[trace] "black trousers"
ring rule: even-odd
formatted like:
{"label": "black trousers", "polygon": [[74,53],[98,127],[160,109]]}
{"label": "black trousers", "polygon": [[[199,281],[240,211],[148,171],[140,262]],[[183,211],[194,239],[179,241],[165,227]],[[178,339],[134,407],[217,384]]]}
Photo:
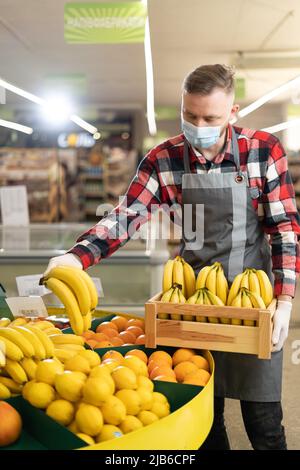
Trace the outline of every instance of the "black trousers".
{"label": "black trousers", "polygon": [[[281,402],[257,402],[241,401],[240,404],[244,425],[249,439],[254,450],[287,450],[284,428],[281,423],[283,418],[282,411]],[[214,406],[214,420],[212,428],[206,440],[200,450],[230,450],[230,446],[226,430],[224,418],[224,398],[215,397]]]}

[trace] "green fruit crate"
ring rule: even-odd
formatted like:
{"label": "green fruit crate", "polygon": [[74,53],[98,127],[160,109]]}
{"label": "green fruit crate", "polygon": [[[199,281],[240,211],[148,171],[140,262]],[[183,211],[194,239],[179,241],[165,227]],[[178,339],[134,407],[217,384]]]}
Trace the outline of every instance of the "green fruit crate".
{"label": "green fruit crate", "polygon": [[[200,305],[161,302],[161,292],[148,301],[145,305],[145,324],[146,346],[154,349],[158,345],[181,347],[250,354],[256,355],[261,359],[270,359],[272,346],[271,342],[272,328],[272,319],[276,306],[276,299],[273,300],[267,309],[234,307],[230,306]],[[195,317],[209,317],[221,320],[214,323],[198,321],[174,320],[166,318],[170,313],[178,316],[185,315],[191,315]],[[229,324],[228,319],[248,320],[256,322],[257,326]]]}

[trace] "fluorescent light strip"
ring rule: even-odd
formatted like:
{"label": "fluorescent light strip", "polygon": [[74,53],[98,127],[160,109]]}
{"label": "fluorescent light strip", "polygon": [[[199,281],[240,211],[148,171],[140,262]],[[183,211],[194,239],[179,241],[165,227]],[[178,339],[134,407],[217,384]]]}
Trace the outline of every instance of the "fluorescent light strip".
{"label": "fluorescent light strip", "polygon": [[[20,88],[15,86],[4,80],[0,78],[0,86],[22,97],[26,98],[26,99],[42,106],[47,105],[47,101]],[[93,134],[97,132],[97,128],[88,123],[79,117],[80,116],[72,115],[70,117],[71,121],[72,121],[82,128]],[[20,127],[26,127],[25,125]]]}
{"label": "fluorescent light strip", "polygon": [[292,127],[300,126],[300,118],[296,119],[295,119],[288,121],[286,121],[270,127],[264,128],[262,130],[270,133],[274,133],[285,130]]}
{"label": "fluorescent light strip", "polygon": [[0,126],[15,130],[28,134],[32,134],[33,130],[32,128],[22,125],[12,122],[0,119]]}
{"label": "fluorescent light strip", "polygon": [[[147,100],[147,119],[149,131],[150,135],[156,135],[157,129],[155,118],[154,90],[153,64],[152,59],[151,43],[150,34],[149,19],[147,15],[145,26],[145,33],[144,48],[145,54],[146,76]],[[142,0],[143,3],[147,6],[147,0]]]}
{"label": "fluorescent light strip", "polygon": [[237,119],[241,118],[249,114],[280,94],[288,90],[292,87],[300,83],[300,76],[297,76],[297,77],[287,82],[271,91],[252,103],[248,106],[247,106],[240,111],[239,111],[237,115]]}

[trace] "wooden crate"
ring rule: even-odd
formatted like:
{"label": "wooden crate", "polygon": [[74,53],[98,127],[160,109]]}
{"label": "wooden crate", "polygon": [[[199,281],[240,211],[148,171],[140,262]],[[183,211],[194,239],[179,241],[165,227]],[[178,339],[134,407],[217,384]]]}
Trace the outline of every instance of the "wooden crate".
{"label": "wooden crate", "polygon": [[[186,304],[166,303],[160,301],[161,292],[149,300],[145,305],[145,321],[146,347],[155,348],[159,345],[191,348],[251,354],[257,355],[261,359],[271,359],[271,352],[272,319],[276,306],[275,298],[267,309],[230,307],[231,306],[196,305]],[[256,321],[256,326],[233,325],[229,324],[191,321],[182,320],[178,321],[169,319],[165,320],[157,318],[160,313],[188,315],[222,318],[235,318],[245,320],[252,320]]]}

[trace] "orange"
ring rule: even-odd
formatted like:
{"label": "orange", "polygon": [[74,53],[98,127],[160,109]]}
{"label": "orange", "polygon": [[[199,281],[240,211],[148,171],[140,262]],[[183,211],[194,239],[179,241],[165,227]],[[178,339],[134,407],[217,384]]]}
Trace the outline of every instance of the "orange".
{"label": "orange", "polygon": [[169,376],[175,378],[176,378],[175,372],[169,367],[171,366],[157,366],[153,368],[150,374],[150,378],[151,380],[157,377],[158,376],[164,375],[165,376]]}
{"label": "orange", "polygon": [[197,366],[191,362],[187,361],[183,361],[175,366],[174,371],[176,375],[176,377],[179,382],[183,382],[186,376],[191,373],[195,372],[198,370],[199,370]]}
{"label": "orange", "polygon": [[119,333],[119,338],[120,338],[125,342],[123,343],[134,344],[136,340],[135,334],[134,336],[131,332],[126,331],[122,331],[124,332]]}
{"label": "orange", "polygon": [[144,320],[138,319],[131,318],[133,319],[129,319],[128,322],[127,327],[133,326],[137,326],[141,328],[144,332]]}
{"label": "orange", "polygon": [[166,366],[171,367],[169,363],[164,359],[161,359],[157,358],[156,360],[154,359],[149,360],[148,366],[148,370],[150,374],[154,368],[158,366]]}
{"label": "orange", "polygon": [[118,337],[112,337],[111,339],[110,337],[110,342],[111,342],[113,346],[122,346],[124,344],[122,339]]}
{"label": "orange", "polygon": [[98,342],[92,339],[87,340],[86,342],[91,348],[95,348],[98,343],[96,343]]}
{"label": "orange", "polygon": [[113,346],[111,342],[107,340],[105,341],[101,341],[97,343],[96,348],[104,348],[111,347]]}
{"label": "orange", "polygon": [[183,383],[188,384],[192,384],[196,385],[205,386],[210,378],[210,373],[203,369],[198,369],[197,371],[190,373],[186,375],[184,380]]}
{"label": "orange", "polygon": [[152,380],[164,381],[168,382],[172,382],[177,383],[177,382],[176,378],[166,375],[160,375],[156,377]]}
{"label": "orange", "polygon": [[115,329],[109,328],[108,327],[103,330],[104,332],[103,334],[107,336],[109,339],[115,337],[117,337],[119,333]]}
{"label": "orange", "polygon": [[134,349],[130,351],[128,351],[125,355],[125,357],[135,355],[133,356],[137,356],[140,359],[147,364],[148,362],[148,358],[145,352],[138,349]]}
{"label": "orange", "polygon": [[143,329],[137,326],[131,326],[127,328],[126,331],[132,333],[136,338],[139,337],[139,336],[144,334],[144,333]]}
{"label": "orange", "polygon": [[149,360],[150,363],[150,360],[154,360],[158,359],[165,360],[172,368],[172,357],[167,352],[163,351],[156,351],[150,355]]}
{"label": "orange", "polygon": [[82,335],[86,340],[91,339],[92,339],[95,333],[91,330],[87,330],[87,331],[82,334]]}
{"label": "orange", "polygon": [[136,338],[135,344],[142,344],[144,345],[146,340],[146,336],[143,334]]}
{"label": "orange", "polygon": [[184,348],[181,348],[176,350],[172,357],[173,362],[173,366],[175,366],[180,363],[185,361],[189,361],[194,354],[195,356],[195,352],[193,350]]}
{"label": "orange", "polygon": [[111,351],[108,351],[101,357],[103,363],[106,359],[113,359],[120,363],[120,364],[123,363],[124,359],[124,358],[120,352],[113,350],[109,350]]}
{"label": "orange", "polygon": [[103,333],[95,333],[93,339],[94,340],[98,342],[105,341],[107,341],[109,339],[107,335]]}
{"label": "orange", "polygon": [[107,321],[99,324],[96,329],[97,332],[103,332],[106,328],[115,329],[117,332],[118,330],[117,325],[113,324],[115,323],[107,322]]}
{"label": "orange", "polygon": [[115,316],[111,321],[112,324],[116,325],[119,332],[124,331],[127,327],[127,323],[128,323],[127,319],[121,316]]}
{"label": "orange", "polygon": [[203,369],[209,372],[210,369],[208,361],[203,357],[201,356],[195,355],[191,357],[190,361],[194,363],[199,369]]}

